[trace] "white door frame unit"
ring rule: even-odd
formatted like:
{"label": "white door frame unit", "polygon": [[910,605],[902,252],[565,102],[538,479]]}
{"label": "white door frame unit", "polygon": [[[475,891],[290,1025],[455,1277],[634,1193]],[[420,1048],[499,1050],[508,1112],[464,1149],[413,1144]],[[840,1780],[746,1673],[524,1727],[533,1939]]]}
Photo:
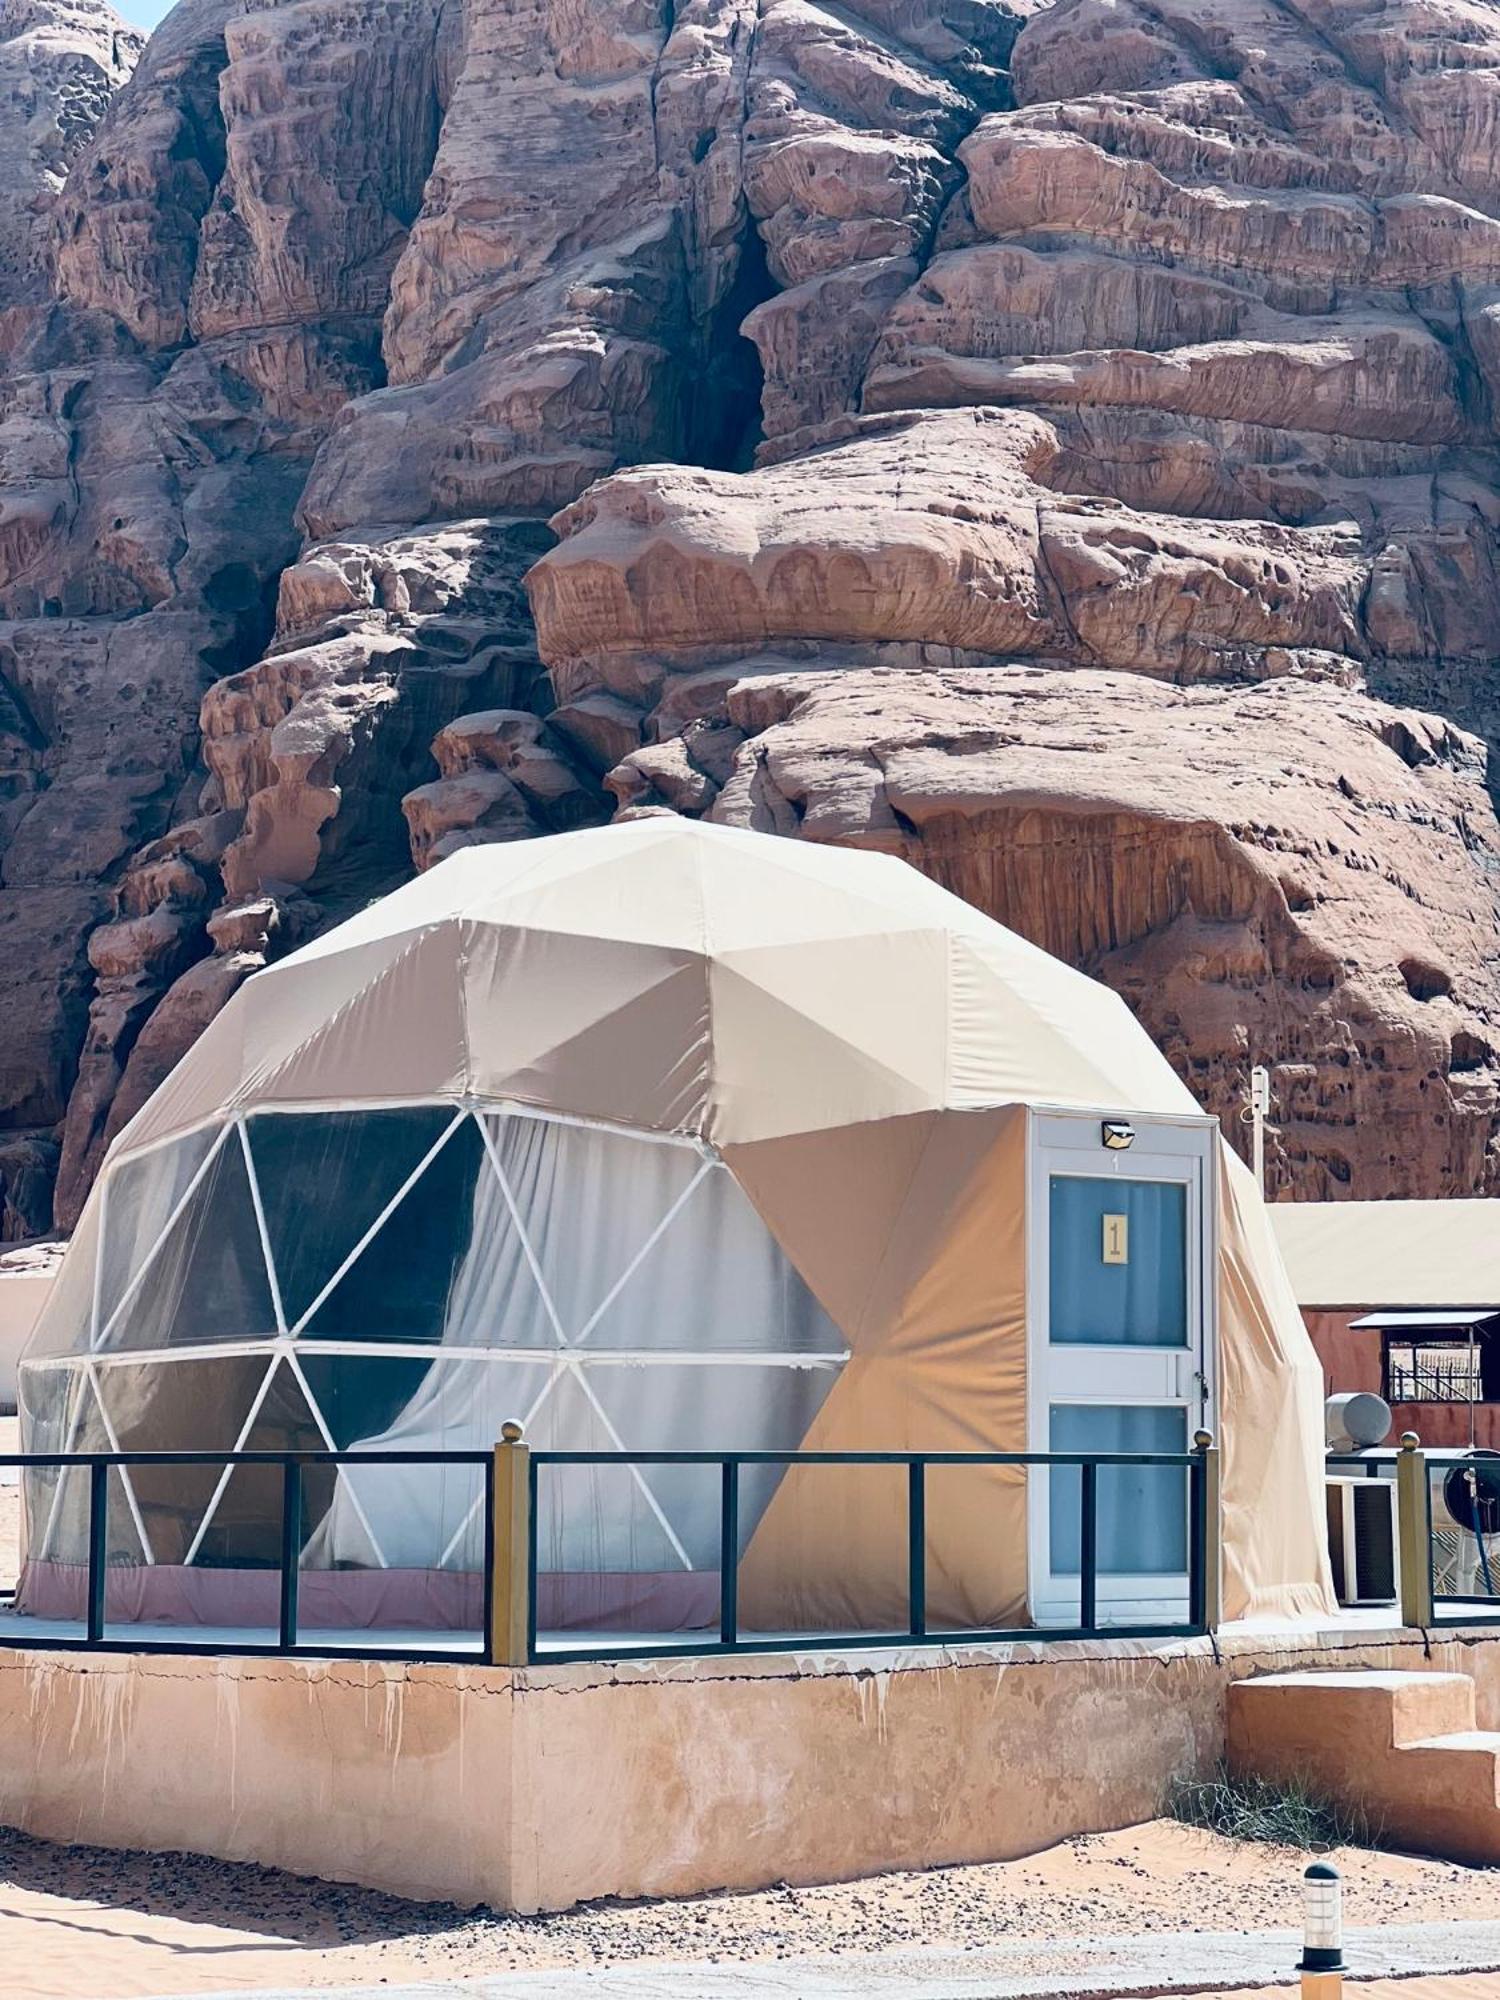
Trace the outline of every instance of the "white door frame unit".
{"label": "white door frame unit", "polygon": [[[1182,1408],[1184,1450],[1200,1427],[1216,1430],[1217,1390],[1218,1122],[1202,1114],[1163,1119],[1102,1111],[1033,1109],[1029,1116],[1027,1179],[1028,1451],[1050,1450],[1054,1404]],[[1176,1182],[1185,1188],[1187,1344],[1179,1346],[1051,1344],[1050,1228],[1051,1182],[1055,1175],[1127,1182]],[[1077,1624],[1081,1582],[1076,1574],[1053,1575],[1050,1556],[1050,1474],[1035,1466],[1028,1471],[1028,1564],[1030,1610],[1038,1626]],[[1107,1574],[1097,1577],[1097,1612],[1102,1622],[1179,1622],[1188,1616],[1188,1576]],[[1128,1149],[1112,1150],[1102,1142],[1105,1122],[1124,1125],[1135,1132]],[[1080,1245],[1081,1254],[1102,1255],[1102,1245]],[[1107,1500],[1100,1491],[1101,1541]]]}

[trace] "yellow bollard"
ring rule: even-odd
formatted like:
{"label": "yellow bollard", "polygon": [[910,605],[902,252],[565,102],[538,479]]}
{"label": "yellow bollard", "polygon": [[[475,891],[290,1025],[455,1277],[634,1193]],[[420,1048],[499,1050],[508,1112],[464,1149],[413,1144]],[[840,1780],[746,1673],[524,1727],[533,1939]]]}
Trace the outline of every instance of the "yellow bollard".
{"label": "yellow bollard", "polygon": [[1406,1627],[1425,1630],[1433,1624],[1430,1497],[1427,1463],[1417,1433],[1407,1432],[1401,1437],[1396,1469],[1398,1524],[1398,1554],[1402,1624]]}
{"label": "yellow bollard", "polygon": [[521,1667],[529,1663],[530,1450],[523,1439],[522,1425],[512,1420],[501,1425],[501,1441],[494,1447],[492,1483],[493,1503],[493,1574],[490,1587],[491,1616],[488,1653],[490,1664]]}

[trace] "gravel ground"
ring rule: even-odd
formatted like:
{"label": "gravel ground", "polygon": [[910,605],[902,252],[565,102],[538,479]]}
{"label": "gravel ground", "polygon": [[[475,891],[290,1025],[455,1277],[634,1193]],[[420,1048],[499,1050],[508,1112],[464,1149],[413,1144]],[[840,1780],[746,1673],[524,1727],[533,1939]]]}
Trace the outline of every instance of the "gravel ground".
{"label": "gravel ground", "polygon": [[[1302,1854],[1234,1843],[1165,1821],[1119,1833],[1081,1838],[1022,1861],[896,1875],[834,1886],[654,1903],[602,1903],[560,1915],[521,1919],[405,1901],[265,1870],[178,1855],[124,1855],[0,1834],[0,1979],[6,2000],[99,2000],[119,1996],[452,1979],[547,1967],[586,1967],[687,1959],[713,1964],[924,1947],[971,1953],[1004,1942],[1066,1942],[1121,1935],[1272,1930],[1299,1924]],[[1345,1850],[1335,1857],[1346,1879],[1346,1920],[1351,1926],[1494,1918],[1500,1909],[1500,1874],[1406,1857]]]}

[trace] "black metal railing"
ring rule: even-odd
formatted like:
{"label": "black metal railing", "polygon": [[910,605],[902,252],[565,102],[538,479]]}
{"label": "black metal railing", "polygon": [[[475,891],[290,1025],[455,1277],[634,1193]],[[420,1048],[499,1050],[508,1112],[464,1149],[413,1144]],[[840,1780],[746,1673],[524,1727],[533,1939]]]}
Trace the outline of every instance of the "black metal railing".
{"label": "black metal railing", "polygon": [[[528,1661],[602,1657],[605,1652],[596,1641],[573,1647],[562,1634],[539,1646],[536,1593],[540,1475],[552,1467],[663,1466],[719,1468],[719,1618],[717,1632],[630,1644],[631,1653],[667,1656],[780,1650],[790,1643],[865,1647],[904,1642],[939,1645],[1046,1639],[1199,1637],[1218,1623],[1218,1463],[1212,1440],[1202,1433],[1199,1448],[1186,1453],[858,1452],[595,1452],[536,1450],[530,1452],[524,1537],[528,1550],[524,1656]],[[743,1467],[904,1467],[906,1479],[906,1618],[903,1630],[744,1633],[739,1616],[739,1485]],[[1079,1469],[1079,1616],[1074,1625],[932,1628],[928,1617],[926,1529],[927,1473],[933,1468]],[[1111,1467],[1179,1469],[1186,1475],[1187,1582],[1185,1619],[1100,1619],[1099,1471]]]}
{"label": "black metal railing", "polygon": [[[14,1610],[0,1620],[0,1645],[141,1652],[265,1654],[328,1653],[329,1635],[307,1644],[299,1634],[304,1474],[309,1467],[431,1466],[474,1469],[483,1483],[483,1617],[469,1645],[443,1644],[450,1634],[435,1632],[431,1642],[408,1648],[372,1647],[381,1657],[468,1660],[483,1654],[491,1624],[494,1453],[489,1451],[325,1450],[154,1451],[0,1454],[0,1469],[19,1469],[23,1474],[56,1470],[61,1481],[82,1470],[88,1474],[82,1619],[31,1618]],[[218,1628],[205,1624],[201,1641],[153,1632],[157,1620],[116,1621],[116,1636],[111,1636],[107,1599],[110,1570],[125,1567],[109,1563],[110,1509],[109,1481],[111,1472],[196,1467],[235,1471],[245,1467],[279,1468],[281,1491],[277,1561],[277,1636],[263,1641],[236,1629],[231,1638],[215,1637]],[[82,1630],[30,1634],[28,1625],[76,1625]],[[345,1650],[358,1650],[356,1631]]]}
{"label": "black metal railing", "polygon": [[[836,1646],[1198,1636],[1218,1623],[1219,1519],[1217,1453],[1206,1433],[1185,1453],[829,1452],[585,1452],[530,1450],[512,1424],[493,1451],[197,1451],[0,1454],[0,1468],[87,1475],[83,1604],[80,1617],[39,1619],[14,1610],[0,1617],[0,1645],[127,1651],[258,1654],[368,1653],[391,1659],[460,1660],[519,1665],[537,1661],[777,1650],[790,1643]],[[544,1469],[572,1467],[697,1466],[718,1471],[719,1595],[717,1627],[678,1635],[606,1633],[538,1641],[538,1480]],[[479,1474],[483,1518],[482,1621],[466,1644],[447,1631],[391,1643],[354,1627],[304,1637],[301,1607],[305,1475],[314,1467],[376,1469],[393,1466],[469,1468]],[[904,1468],[906,1496],[906,1618],[900,1631],[823,1630],[795,1635],[744,1631],[740,1616],[741,1473],[752,1466]],[[272,1558],[256,1567],[276,1572],[277,1616],[274,1637],[204,1624],[202,1633],[109,1617],[110,1574],[148,1564],[110,1562],[111,1473],[189,1467],[280,1470],[280,1523]],[[1078,1469],[1078,1620],[1069,1625],[933,1629],[927,1612],[927,1477],[934,1468],[1007,1468],[1043,1471]],[[1185,1475],[1187,1564],[1185,1617],[1152,1622],[1101,1616],[1100,1472],[1115,1467],[1178,1469]]]}
{"label": "black metal railing", "polygon": [[[1401,1626],[1428,1629],[1438,1625],[1500,1625],[1500,1528],[1492,1536],[1481,1515],[1478,1534],[1448,1512],[1441,1490],[1453,1468],[1473,1463],[1473,1455],[1459,1447],[1423,1449],[1414,1433],[1405,1433],[1399,1449],[1327,1455],[1328,1469],[1395,1483],[1396,1565]],[[1466,1580],[1480,1588],[1461,1588]]]}
{"label": "black metal railing", "polygon": [[1453,1622],[1481,1625],[1500,1623],[1500,1530],[1496,1523],[1497,1505],[1469,1488],[1468,1522],[1451,1513],[1443,1492],[1456,1468],[1462,1477],[1475,1462],[1472,1454],[1459,1448],[1428,1449],[1413,1454],[1422,1462],[1421,1494],[1425,1501],[1427,1579],[1434,1623]]}
{"label": "black metal railing", "polygon": [[1478,1366],[1469,1366],[1467,1355],[1451,1361],[1428,1361],[1405,1364],[1392,1361],[1388,1368],[1384,1399],[1394,1404],[1483,1402],[1484,1398]]}

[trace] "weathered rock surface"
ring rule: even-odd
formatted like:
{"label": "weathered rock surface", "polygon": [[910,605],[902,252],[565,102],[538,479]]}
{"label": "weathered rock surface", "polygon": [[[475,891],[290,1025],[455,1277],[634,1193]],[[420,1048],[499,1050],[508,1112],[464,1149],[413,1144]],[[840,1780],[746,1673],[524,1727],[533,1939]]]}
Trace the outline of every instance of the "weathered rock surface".
{"label": "weathered rock surface", "polygon": [[[1278,1171],[1302,1193],[1355,1184],[1372,1194],[1494,1186],[1494,813],[1471,755],[1448,785],[1444,864],[1395,830],[1424,816],[1423,792],[1400,810],[1357,769],[1319,770],[1323,739],[1280,746],[1306,763],[1299,820],[1344,779],[1369,878],[1356,936],[1294,912],[1299,944],[1261,941],[1221,977],[1191,927],[1226,904],[1201,860],[1227,826],[1246,855],[1279,852],[1277,832],[1235,819],[1214,767],[1256,682],[1257,754],[1313,714],[1378,724],[1425,764],[1432,725],[1375,709],[1371,692],[1435,708],[1497,740],[1492,636],[1497,627],[1494,330],[1500,287],[1500,7],[1440,8],[1331,3],[1295,14],[1262,0],[1065,0],[1025,24],[1012,52],[1015,104],[989,111],[955,140],[935,122],[923,136],[962,169],[932,225],[915,195],[902,208],[914,234],[861,247],[823,299],[778,248],[770,266],[789,288],[751,317],[766,369],[766,442],[749,474],[647,466],[600,482],[554,520],[561,540],[531,579],[540,639],[566,716],[604,702],[640,712],[640,741],[606,775],[622,806],[743,815],[751,775],[793,743],[808,769],[822,728],[827,763],[870,780],[899,761],[902,729],[945,738],[925,817],[887,800],[884,834],[999,916],[1125,989],[1207,1103],[1230,1112],[1250,1061],[1275,1065],[1284,1129]],[[1134,855],[1129,915],[1078,837],[1067,800],[1035,782],[1043,720],[1113,763],[1150,720],[1132,784],[1100,790],[1089,825]],[[778,809],[767,821],[805,836],[871,838],[859,812]],[[986,721],[982,678],[932,684],[931,669],[1007,676],[1024,660],[1032,695]],[[786,671],[815,676],[791,720],[750,728],[759,686],[787,690]],[[1024,893],[995,857],[1034,849]],[[1122,670],[1193,691],[1152,695],[1113,678]],[[1349,905],[1347,869],[1337,890],[1311,885],[1312,907]],[[1457,896],[1468,916],[1442,947],[1443,921]],[[823,677],[849,674],[851,710]],[[1323,967],[1304,997],[1306,954]],[[1432,985],[1453,1017],[1437,1028]]]}
{"label": "weathered rock surface", "polygon": [[726,695],[720,736],[740,738],[721,787],[709,785],[711,817],[733,824],[898,852],[962,896],[1121,991],[1206,1106],[1234,1125],[1247,1063],[1274,1050],[1278,1113],[1270,1170],[1309,1197],[1336,1198],[1356,1180],[1375,1197],[1452,1184],[1496,1190],[1491,1138],[1497,1109],[1493,881],[1500,839],[1484,789],[1483,746],[1442,719],[1394,709],[1361,694],[1288,676],[1237,689],[1175,687],[1127,674],[1012,667],[986,671],[854,671],[741,681]]}
{"label": "weathered rock surface", "polygon": [[1500,836],[1474,736],[1500,742],[1493,634],[1500,629],[1500,0],[863,0],[831,10],[811,0],[182,0],[144,50],[96,0],[18,0],[0,17],[0,1113],[0,1239],[27,1234],[74,1217],[106,1143],[248,970],[454,846],[664,808],[889,845],[1127,993],[1204,1101],[1229,1113],[1252,1060],[1277,1066],[1280,1180],[1304,1193],[1463,1193],[1500,1184]]}

